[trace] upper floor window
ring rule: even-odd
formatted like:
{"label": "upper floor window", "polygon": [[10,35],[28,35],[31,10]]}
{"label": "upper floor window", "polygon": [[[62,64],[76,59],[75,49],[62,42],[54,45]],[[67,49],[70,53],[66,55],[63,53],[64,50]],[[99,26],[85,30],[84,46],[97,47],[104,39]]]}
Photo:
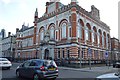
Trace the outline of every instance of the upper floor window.
{"label": "upper floor window", "polygon": [[69,37],[72,37],[71,33],[72,31],[71,30],[71,26],[69,29]]}
{"label": "upper floor window", "polygon": [[81,38],[82,34],[81,33],[82,29],[81,31],[81,25],[78,25],[77,30],[77,34],[78,38]]}
{"label": "upper floor window", "polygon": [[106,37],[106,43],[108,49],[108,37]]}
{"label": "upper floor window", "polygon": [[62,38],[66,38],[66,23],[63,23],[62,26]]}
{"label": "upper floor window", "polygon": [[94,31],[92,34],[92,42],[96,41],[94,39]]}
{"label": "upper floor window", "polygon": [[44,38],[44,31],[42,30],[40,34],[40,40],[43,40]]}
{"label": "upper floor window", "polygon": [[94,42],[97,42],[97,34],[98,33],[94,32]]}
{"label": "upper floor window", "polygon": [[56,35],[55,33],[56,39],[57,41],[58,39],[58,31],[56,29]]}
{"label": "upper floor window", "polygon": [[54,39],[54,27],[51,27],[50,30],[50,39]]}
{"label": "upper floor window", "polygon": [[104,36],[103,34],[102,41],[104,47]]}
{"label": "upper floor window", "polygon": [[98,33],[98,44],[100,44],[100,33]]}
{"label": "upper floor window", "polygon": [[89,31],[87,30],[89,30],[87,26],[86,28],[85,33],[86,40],[89,40]]}

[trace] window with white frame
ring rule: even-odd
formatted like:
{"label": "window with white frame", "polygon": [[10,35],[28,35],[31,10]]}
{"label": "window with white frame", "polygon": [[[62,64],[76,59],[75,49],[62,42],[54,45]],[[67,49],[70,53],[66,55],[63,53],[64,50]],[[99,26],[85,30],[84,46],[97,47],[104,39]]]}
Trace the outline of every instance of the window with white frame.
{"label": "window with white frame", "polygon": [[94,42],[94,32],[93,30],[92,37],[92,42]]}
{"label": "window with white frame", "polygon": [[104,47],[104,36],[103,34],[102,41]]}
{"label": "window with white frame", "polygon": [[81,34],[82,29],[81,31],[81,25],[78,25],[77,30],[77,34],[78,38],[81,38],[82,36],[82,32]]}
{"label": "window with white frame", "polygon": [[58,30],[55,31],[55,37],[57,41],[58,39]]}
{"label": "window with white frame", "polygon": [[108,37],[106,37],[106,43],[108,49]]}
{"label": "window with white frame", "polygon": [[66,23],[63,23],[62,26],[62,38],[66,38]]}
{"label": "window with white frame", "polygon": [[40,40],[43,40],[44,38],[44,31],[42,30],[40,34]]}
{"label": "window with white frame", "polygon": [[100,44],[100,33],[98,33],[98,44]]}
{"label": "window with white frame", "polygon": [[50,30],[50,39],[54,39],[54,27],[51,27]]}
{"label": "window with white frame", "polygon": [[98,33],[94,32],[94,41],[97,42],[97,34]]}
{"label": "window with white frame", "polygon": [[89,31],[87,30],[89,30],[87,26],[86,27],[85,34],[86,40],[89,40]]}
{"label": "window with white frame", "polygon": [[77,30],[77,36],[79,39],[80,35],[80,27],[78,25]]}
{"label": "window with white frame", "polygon": [[71,27],[69,27],[68,32],[68,36],[70,39],[71,35]]}

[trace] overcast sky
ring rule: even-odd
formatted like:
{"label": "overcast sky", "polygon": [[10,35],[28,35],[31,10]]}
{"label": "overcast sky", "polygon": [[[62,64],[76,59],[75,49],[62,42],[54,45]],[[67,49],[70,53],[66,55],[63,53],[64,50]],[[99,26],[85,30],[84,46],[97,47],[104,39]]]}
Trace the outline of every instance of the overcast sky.
{"label": "overcast sky", "polygon": [[[48,0],[0,0],[0,29],[4,29],[3,28],[7,31],[5,32],[13,32],[11,33],[15,34],[16,28],[21,28],[22,25],[25,21],[25,25],[28,25],[29,22],[29,26],[33,26],[34,14],[36,8],[38,8],[38,14],[40,18],[44,13],[45,11],[45,5],[47,1],[50,1]],[[91,5],[95,5],[95,7],[97,7],[100,11],[100,19],[109,26],[110,26],[111,32],[110,30],[111,37],[114,37],[118,38],[118,1],[120,0],[77,0],[79,5],[83,8],[87,10],[88,11],[92,10],[91,9]],[[70,3],[72,1],[70,0],[60,0],[60,2],[66,5]]]}

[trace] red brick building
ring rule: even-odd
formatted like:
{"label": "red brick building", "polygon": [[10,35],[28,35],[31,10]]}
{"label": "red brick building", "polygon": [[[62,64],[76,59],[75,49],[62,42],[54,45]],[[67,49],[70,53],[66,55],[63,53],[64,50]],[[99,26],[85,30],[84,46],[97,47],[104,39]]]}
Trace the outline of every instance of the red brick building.
{"label": "red brick building", "polygon": [[118,39],[113,37],[112,39],[111,37],[111,51],[112,55],[111,53],[112,59],[113,60],[120,60],[120,55],[119,50],[120,48],[119,47],[120,45],[118,44],[120,44]]}
{"label": "red brick building", "polygon": [[[76,0],[71,0],[71,3],[67,5],[65,5],[59,2],[46,2],[46,11],[43,16],[39,18],[38,16],[38,12],[36,9],[34,20],[34,28],[32,28],[33,32],[34,32],[31,37],[32,37],[33,42],[31,50],[32,52],[33,50],[33,57],[37,52],[37,57],[43,59],[49,58],[56,59],[76,59],[80,58],[82,60],[88,60],[90,55],[92,60],[104,60],[106,56],[105,57],[105,53],[108,53],[109,58],[110,56],[110,28],[105,23],[100,20],[100,13],[98,9],[93,5],[91,7],[91,11],[89,12],[84,9],[80,6],[78,5]],[[26,50],[23,50],[27,52],[24,52],[29,54],[30,50],[28,52]],[[18,37],[17,39],[23,39],[19,37]]]}

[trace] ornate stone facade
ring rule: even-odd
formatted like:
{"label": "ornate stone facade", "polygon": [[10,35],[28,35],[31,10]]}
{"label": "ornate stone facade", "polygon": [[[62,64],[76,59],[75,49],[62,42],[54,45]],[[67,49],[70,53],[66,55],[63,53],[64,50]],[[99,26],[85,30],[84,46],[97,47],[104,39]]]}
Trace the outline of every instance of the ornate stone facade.
{"label": "ornate stone facade", "polygon": [[[70,4],[66,5],[63,4],[59,2],[46,2],[46,10],[45,14],[41,17],[39,19],[37,8],[35,12],[34,22],[34,26],[32,29],[34,33],[32,34],[31,38],[33,39],[33,43],[31,48],[34,49],[32,54],[31,55],[33,54],[32,59],[36,54],[37,58],[45,59],[49,58],[54,59],[61,59],[76,58],[74,59],[80,58],[84,60],[88,60],[89,58],[89,54],[91,55],[91,59],[94,60],[104,60],[105,58],[105,53],[110,53],[110,28],[105,23],[100,20],[99,10],[94,6],[92,4],[91,8],[91,12],[89,12],[84,9],[78,5],[76,0],[72,0]],[[29,52],[25,52],[28,53],[31,51],[29,49]],[[18,39],[20,39],[19,36]],[[110,58],[109,54],[108,55]]]}

